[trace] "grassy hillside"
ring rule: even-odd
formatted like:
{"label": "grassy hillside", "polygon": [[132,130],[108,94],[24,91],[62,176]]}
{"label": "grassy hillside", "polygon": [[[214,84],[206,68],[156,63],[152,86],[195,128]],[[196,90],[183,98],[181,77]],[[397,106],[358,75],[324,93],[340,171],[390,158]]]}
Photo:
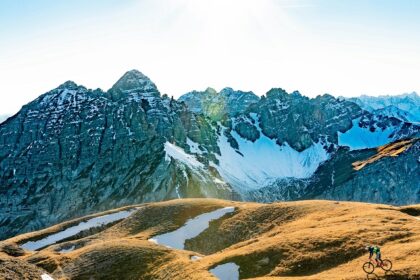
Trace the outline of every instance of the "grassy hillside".
{"label": "grassy hillside", "polygon": [[[366,279],[367,275],[361,268],[367,257],[364,247],[369,243],[381,245],[383,257],[393,261],[393,271],[387,274],[377,269],[368,279],[420,279],[420,206],[395,207],[383,205],[348,202],[322,201],[307,201],[266,204],[238,202],[209,199],[182,199],[127,207],[122,210],[134,209],[134,214],[120,221],[104,226],[87,230],[58,243],[36,251],[24,251],[18,246],[29,241],[38,240],[87,220],[93,216],[67,222],[44,230],[18,236],[0,243],[0,280],[19,271],[20,279],[37,279],[32,276],[47,272],[56,279],[217,279],[208,271],[220,264],[232,262],[240,266],[240,279]],[[153,236],[174,230],[184,225],[187,220],[202,214],[227,206],[235,206],[235,211],[211,222],[209,227],[199,235],[185,242],[185,250],[176,250],[147,241]],[[190,260],[193,255],[203,257],[197,261]],[[60,251],[68,248],[75,249],[66,253]],[[117,209],[106,214],[121,210]]]}

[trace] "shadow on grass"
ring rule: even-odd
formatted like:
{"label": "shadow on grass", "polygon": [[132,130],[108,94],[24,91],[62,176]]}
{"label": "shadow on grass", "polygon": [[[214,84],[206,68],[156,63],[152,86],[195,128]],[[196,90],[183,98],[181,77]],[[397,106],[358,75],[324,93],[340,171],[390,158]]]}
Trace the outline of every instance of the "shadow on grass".
{"label": "shadow on grass", "polygon": [[373,273],[368,274],[366,275],[366,279],[371,280],[369,279],[394,280],[411,280],[420,279],[420,275],[410,275],[405,272],[401,271],[388,271],[382,276],[378,276],[377,274]]}

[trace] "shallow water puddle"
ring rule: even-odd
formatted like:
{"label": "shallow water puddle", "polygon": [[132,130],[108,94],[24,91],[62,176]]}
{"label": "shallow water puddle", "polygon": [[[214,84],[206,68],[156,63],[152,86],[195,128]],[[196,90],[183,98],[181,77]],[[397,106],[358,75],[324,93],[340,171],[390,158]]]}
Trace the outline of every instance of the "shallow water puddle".
{"label": "shallow water puddle", "polygon": [[202,214],[194,218],[189,220],[181,227],[174,231],[160,235],[155,236],[148,241],[158,244],[164,245],[171,248],[180,249],[184,249],[185,241],[195,237],[208,228],[210,221],[215,220],[220,218],[226,214],[234,211],[234,207],[226,207],[208,213]]}
{"label": "shallow water puddle", "polygon": [[50,235],[42,239],[35,241],[30,241],[20,245],[24,249],[33,251],[50,245],[67,238],[75,235],[83,231],[88,229],[105,225],[126,218],[138,209],[133,209],[131,210],[126,210],[93,218],[86,221],[70,227],[64,230]]}
{"label": "shallow water puddle", "polygon": [[234,263],[230,262],[232,263],[227,263],[220,265],[219,265],[212,269],[210,269],[210,272],[215,276],[221,280],[239,280],[239,266]]}

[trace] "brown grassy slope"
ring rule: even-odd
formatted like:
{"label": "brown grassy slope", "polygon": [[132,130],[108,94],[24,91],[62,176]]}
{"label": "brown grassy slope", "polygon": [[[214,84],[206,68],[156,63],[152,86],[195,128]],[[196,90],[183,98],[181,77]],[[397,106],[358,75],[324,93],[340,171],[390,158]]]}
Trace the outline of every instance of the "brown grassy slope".
{"label": "brown grassy slope", "polygon": [[24,260],[7,255],[6,253],[0,252],[0,280],[27,280],[40,279],[40,275],[47,273],[43,269],[29,263]]}
{"label": "brown grassy slope", "polygon": [[[92,235],[50,246],[38,252],[26,252],[25,256],[8,257],[19,261],[34,264],[48,271],[57,279],[171,279],[214,279],[208,270],[216,265],[233,261],[241,267],[240,272],[241,279],[251,278],[260,279],[367,279],[361,268],[367,257],[364,247],[369,243],[381,245],[383,258],[390,258],[394,264],[394,275],[387,276],[396,279],[413,279],[420,275],[420,222],[415,216],[419,214],[420,206],[396,207],[382,205],[347,202],[319,201],[307,201],[266,204],[234,202],[210,199],[185,199],[143,205],[135,214],[112,226]],[[235,212],[211,223],[209,228],[197,237],[186,242],[186,248],[192,251],[170,249],[147,241],[152,236],[176,229],[181,226],[190,218],[226,206],[235,206]],[[28,238],[36,239],[38,235],[45,235],[45,230],[7,240],[3,244],[11,244],[17,241],[21,242]],[[76,244],[76,250],[69,253],[58,253],[58,249],[70,247]],[[190,261],[190,255],[206,255],[200,261]],[[379,277],[385,277],[384,272],[376,271]],[[61,227],[56,227],[46,230],[50,233]]]}
{"label": "brown grassy slope", "polygon": [[[409,216],[403,214],[394,207],[356,203],[338,203],[321,201],[313,202],[306,201],[295,203],[288,203],[305,209],[306,215],[295,220],[277,227],[250,240],[238,243],[223,252],[214,254],[208,257],[209,263],[216,263],[233,261],[242,267],[241,275],[244,279],[265,275],[281,277],[304,276],[302,280],[312,276],[316,279],[359,279],[366,277],[361,269],[362,264],[366,261],[366,254],[363,248],[369,243],[381,245],[384,257],[393,259],[395,269],[403,271],[404,275],[420,275],[420,222]],[[223,225],[218,229],[212,231],[223,230]],[[250,232],[256,228],[249,227]]]}

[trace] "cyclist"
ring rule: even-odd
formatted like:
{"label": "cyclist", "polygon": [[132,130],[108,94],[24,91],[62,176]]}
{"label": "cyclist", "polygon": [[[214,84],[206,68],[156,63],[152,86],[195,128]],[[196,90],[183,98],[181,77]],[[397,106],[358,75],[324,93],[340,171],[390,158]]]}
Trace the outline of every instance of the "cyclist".
{"label": "cyclist", "polygon": [[374,252],[374,246],[370,245],[366,246],[366,248],[369,252],[369,259],[370,261],[372,257]]}
{"label": "cyclist", "polygon": [[373,251],[375,254],[376,255],[375,260],[377,264],[377,267],[379,267],[383,262],[381,258],[381,254],[380,247],[378,246],[374,246],[373,249]]}

